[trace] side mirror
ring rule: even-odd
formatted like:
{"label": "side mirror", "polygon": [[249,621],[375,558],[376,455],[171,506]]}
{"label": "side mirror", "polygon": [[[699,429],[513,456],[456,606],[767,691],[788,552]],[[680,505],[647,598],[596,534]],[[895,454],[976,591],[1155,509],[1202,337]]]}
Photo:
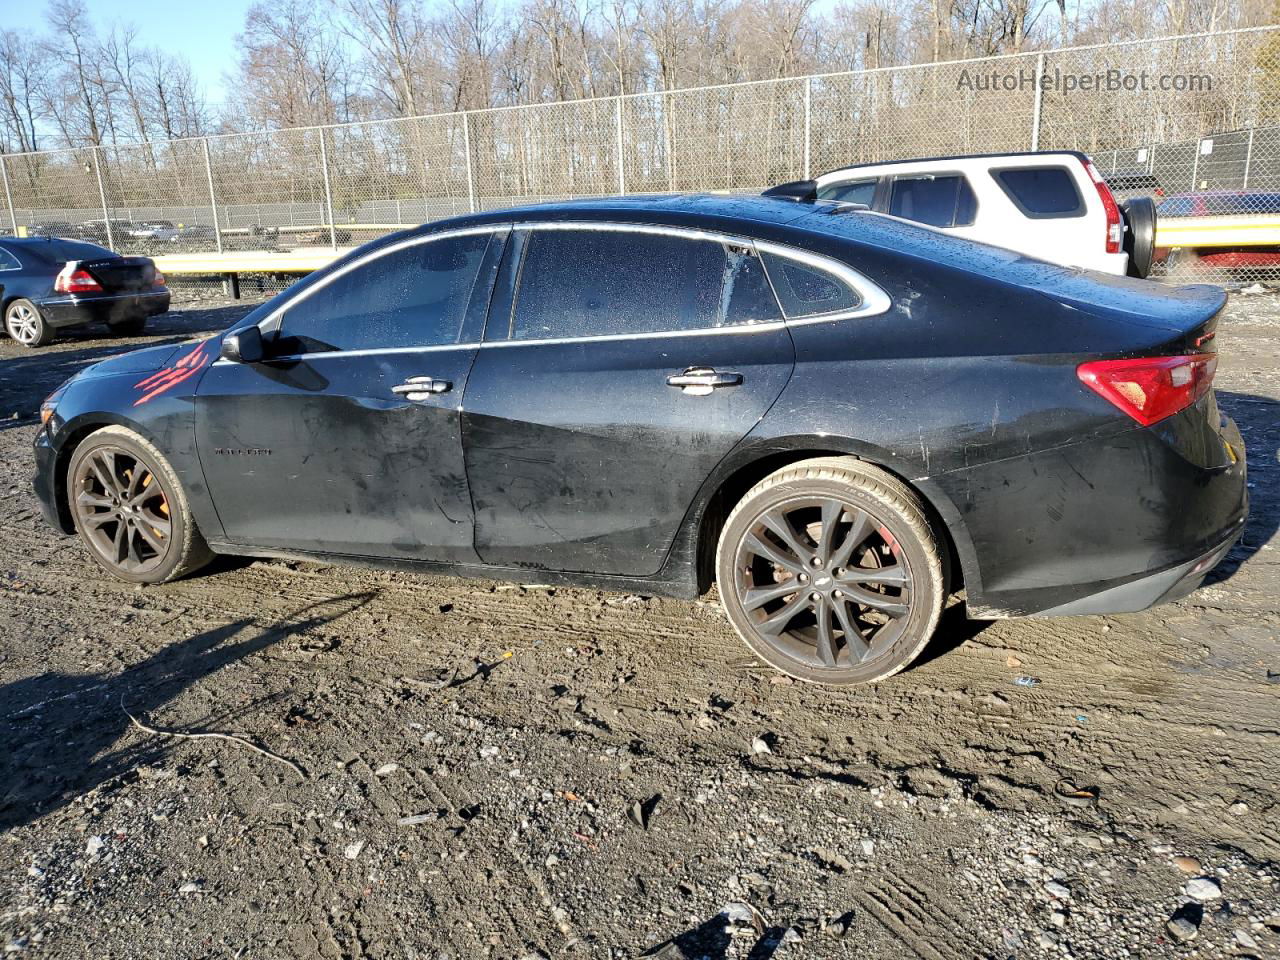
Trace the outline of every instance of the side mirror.
{"label": "side mirror", "polygon": [[263,359],[265,352],[260,328],[254,325],[224,336],[221,345],[220,358],[237,363],[258,363]]}

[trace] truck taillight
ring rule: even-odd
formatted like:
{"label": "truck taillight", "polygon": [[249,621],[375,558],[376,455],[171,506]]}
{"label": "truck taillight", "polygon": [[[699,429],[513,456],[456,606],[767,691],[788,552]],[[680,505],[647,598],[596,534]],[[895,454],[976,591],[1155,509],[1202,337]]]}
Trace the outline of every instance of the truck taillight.
{"label": "truck taillight", "polygon": [[1085,168],[1096,188],[1106,215],[1106,252],[1112,254],[1121,252],[1123,237],[1123,226],[1119,207],[1111,190],[1091,161],[1085,161]]}
{"label": "truck taillight", "polygon": [[55,279],[54,290],[60,293],[102,292],[103,288],[98,282],[87,270],[80,268],[76,262],[70,262],[65,265]]}
{"label": "truck taillight", "polygon": [[1149,426],[1177,413],[1193,404],[1210,390],[1217,363],[1217,354],[1208,353],[1176,356],[1091,361],[1078,366],[1077,375],[1084,384],[1143,426]]}

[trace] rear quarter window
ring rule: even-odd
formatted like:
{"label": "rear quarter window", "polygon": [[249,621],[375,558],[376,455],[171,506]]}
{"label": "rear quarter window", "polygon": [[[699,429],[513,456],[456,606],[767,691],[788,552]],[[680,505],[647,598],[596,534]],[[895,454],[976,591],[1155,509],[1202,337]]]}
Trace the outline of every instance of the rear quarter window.
{"label": "rear quarter window", "polygon": [[0,246],[0,271],[15,270],[21,269],[21,263],[15,255],[3,246]]}
{"label": "rear quarter window", "polygon": [[761,255],[776,293],[787,319],[798,319],[855,310],[862,303],[859,294],[830,272],[784,256],[762,251]]}
{"label": "rear quarter window", "polygon": [[1065,167],[1025,167],[993,170],[991,175],[1004,192],[1025,216],[1034,219],[1045,219],[1077,217],[1086,215],[1086,207],[1072,175]]}

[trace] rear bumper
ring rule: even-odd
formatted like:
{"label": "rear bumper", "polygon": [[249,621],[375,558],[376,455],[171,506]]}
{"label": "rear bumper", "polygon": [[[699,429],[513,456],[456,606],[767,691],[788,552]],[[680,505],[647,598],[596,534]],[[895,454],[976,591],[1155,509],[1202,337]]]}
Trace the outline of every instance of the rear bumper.
{"label": "rear bumper", "polygon": [[38,305],[44,318],[52,327],[59,328],[94,322],[114,323],[163,313],[169,310],[171,295],[167,289],[157,291],[134,294],[91,296],[68,295],[39,301]]}
{"label": "rear bumper", "polygon": [[969,616],[987,618],[1132,612],[1188,594],[1223,557],[1242,533],[1248,510],[1244,446],[1234,422],[1224,418],[1216,431],[1208,428],[1203,410],[1187,412],[1157,426],[935,476],[932,480],[955,504],[973,549],[965,568]]}
{"label": "rear bumper", "polygon": [[1129,259],[1126,253],[1109,254],[1104,252],[1100,253],[1090,253],[1082,256],[1073,252],[1070,263],[1073,265],[1088,269],[1094,269],[1106,273],[1119,276],[1125,276],[1127,272]]}
{"label": "rear bumper", "polygon": [[1123,613],[1140,611],[1187,596],[1200,586],[1207,574],[1222,561],[1238,540],[1245,526],[1243,517],[1236,528],[1220,543],[1202,555],[1163,571],[1141,575],[1136,579],[1033,614],[1035,616],[1061,616]]}

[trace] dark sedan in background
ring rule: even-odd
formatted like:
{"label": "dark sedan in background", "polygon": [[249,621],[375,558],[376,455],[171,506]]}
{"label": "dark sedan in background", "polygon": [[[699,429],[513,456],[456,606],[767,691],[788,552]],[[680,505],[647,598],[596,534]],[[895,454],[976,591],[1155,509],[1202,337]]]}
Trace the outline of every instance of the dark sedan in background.
{"label": "dark sedan in background", "polygon": [[36,491],[46,517],[118,578],[155,584],[196,570],[215,553],[300,557],[693,597],[716,583],[730,622],[757,656],[797,678],[834,684],[879,680],[907,666],[929,642],[949,594],[964,586],[969,614],[983,617],[1131,612],[1193,590],[1240,535],[1247,508],[1243,442],[1214,400],[1215,326],[1226,295],[1216,286],[1179,287],[1067,269],[840,204],[700,196],[588,201],[471,215],[384,237],[315,272],[211,340],[140,350],[90,366],[47,398],[35,443]]}
{"label": "dark sedan in background", "polygon": [[137,335],[143,331],[148,317],[168,311],[171,297],[164,278],[148,257],[121,256],[103,247],[83,241],[52,237],[0,238],[0,284],[3,288],[4,329],[11,338],[31,348],[50,344],[59,330],[91,323],[104,323],[117,335]]}

